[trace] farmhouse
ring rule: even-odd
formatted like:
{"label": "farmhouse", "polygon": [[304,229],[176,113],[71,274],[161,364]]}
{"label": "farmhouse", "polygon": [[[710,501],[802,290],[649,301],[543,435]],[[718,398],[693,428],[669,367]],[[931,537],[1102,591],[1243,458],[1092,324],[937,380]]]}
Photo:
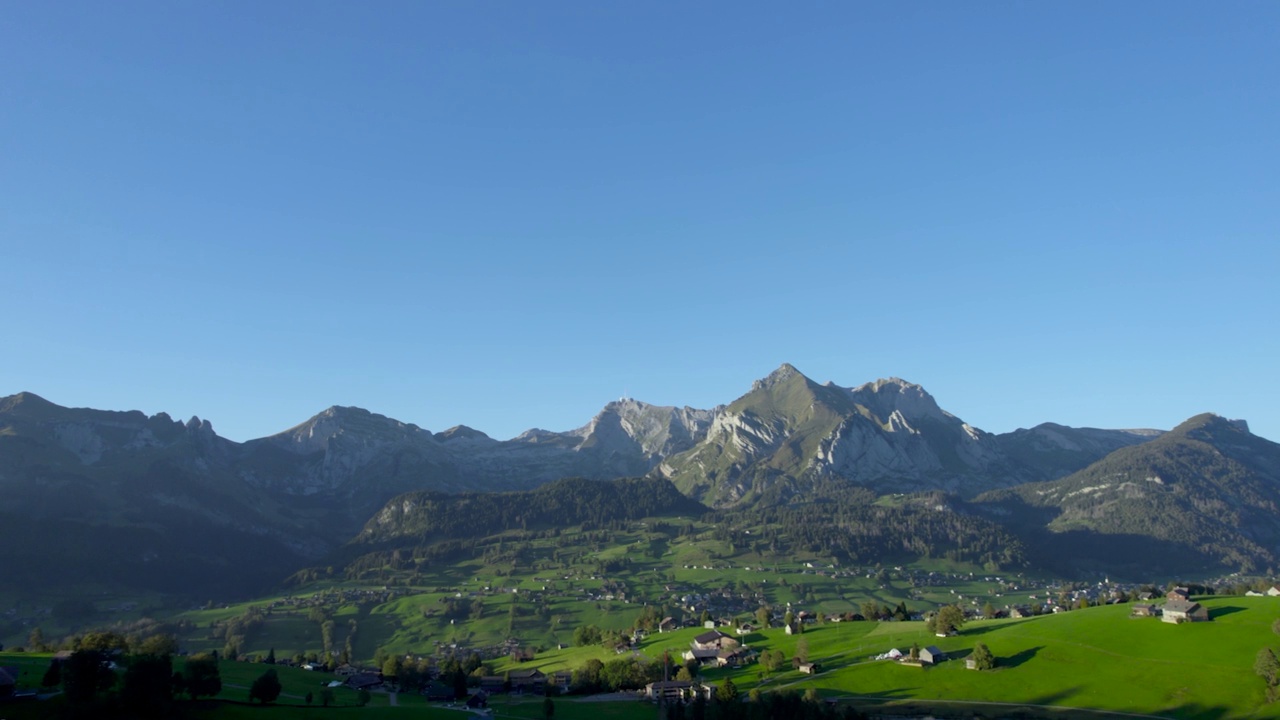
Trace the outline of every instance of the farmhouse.
{"label": "farmhouse", "polygon": [[668,617],[663,618],[659,624],[658,629],[660,633],[671,632],[678,628],[674,618],[668,616]]}
{"label": "farmhouse", "polygon": [[1131,617],[1152,617],[1157,614],[1155,605],[1146,603],[1136,603],[1131,606]]}
{"label": "farmhouse", "polygon": [[1201,622],[1210,620],[1207,609],[1198,603],[1185,600],[1175,600],[1171,599],[1162,606],[1162,621],[1169,623]]}
{"label": "farmhouse", "polygon": [[700,696],[706,699],[710,698],[709,686],[688,681],[660,681],[649,683],[645,688],[645,698],[652,700],[663,700],[677,702],[696,696]]}
{"label": "farmhouse", "polygon": [[716,630],[714,630],[701,634],[695,637],[692,643],[694,649],[699,650],[716,649],[714,650],[730,649],[738,646],[738,641],[729,635]]}
{"label": "farmhouse", "polygon": [[919,655],[920,661],[925,664],[935,664],[945,659],[945,653],[935,646],[932,645],[920,650]]}
{"label": "farmhouse", "polygon": [[382,679],[380,675],[369,673],[360,673],[347,678],[345,685],[355,690],[368,689],[376,686],[382,684]]}
{"label": "farmhouse", "polygon": [[505,682],[503,677],[499,676],[482,676],[480,682],[480,690],[487,695],[498,694],[502,693],[505,688]]}
{"label": "farmhouse", "polygon": [[1273,585],[1266,590],[1266,595],[1273,597],[1280,596],[1280,586]]}
{"label": "farmhouse", "polygon": [[1190,594],[1188,588],[1180,586],[1172,589],[1167,592],[1166,597],[1169,600],[1189,600]]}
{"label": "farmhouse", "polygon": [[536,668],[528,670],[514,670],[509,673],[512,692],[517,693],[543,694],[545,690],[546,675]]}
{"label": "farmhouse", "polygon": [[797,670],[804,674],[816,674],[818,671],[818,667],[816,663],[808,662],[804,662],[797,665]]}

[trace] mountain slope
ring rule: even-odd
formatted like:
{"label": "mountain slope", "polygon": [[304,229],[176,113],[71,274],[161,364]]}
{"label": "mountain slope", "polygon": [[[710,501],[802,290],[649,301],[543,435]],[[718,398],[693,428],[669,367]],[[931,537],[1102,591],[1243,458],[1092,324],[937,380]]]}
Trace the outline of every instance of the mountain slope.
{"label": "mountain slope", "polygon": [[218,437],[208,423],[195,418],[184,424],[162,415],[63,408],[27,392],[0,400],[0,543],[25,549],[6,563],[6,580],[46,588],[90,582],[205,594],[212,588],[231,593],[257,591],[279,577],[279,573],[322,550],[307,538],[288,509],[237,477],[231,467],[235,444]]}
{"label": "mountain slope", "polygon": [[717,507],[779,502],[851,484],[868,487],[882,493],[942,490],[965,496],[1026,481],[1060,477],[1098,459],[1117,447],[1148,440],[1150,435],[1139,432],[1070,429],[1058,425],[999,436],[980,431],[947,412],[920,386],[893,377],[851,388],[816,383],[786,363],[718,414],[700,444],[663,462],[655,472],[672,480],[682,491]]}
{"label": "mountain slope", "polygon": [[1070,538],[1084,563],[1154,567],[1162,563],[1191,570],[1224,567],[1250,572],[1277,567],[1280,556],[1280,445],[1248,433],[1246,424],[1205,413],[1191,418],[1171,431],[1147,443],[1120,449],[1086,468],[1060,480],[1025,485],[979,497],[979,502],[1008,517],[1035,517],[1060,540]]}

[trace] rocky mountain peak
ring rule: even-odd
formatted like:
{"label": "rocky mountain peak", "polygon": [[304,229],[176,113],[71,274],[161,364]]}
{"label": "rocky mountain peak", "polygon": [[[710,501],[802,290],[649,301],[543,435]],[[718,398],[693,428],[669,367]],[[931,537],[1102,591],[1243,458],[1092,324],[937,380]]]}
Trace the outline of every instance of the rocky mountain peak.
{"label": "rocky mountain peak", "polygon": [[435,437],[443,442],[458,441],[485,442],[496,442],[484,432],[474,429],[464,425],[457,425],[436,434]]}
{"label": "rocky mountain peak", "polygon": [[754,382],[752,387],[753,391],[771,388],[781,384],[797,376],[804,377],[802,373],[792,365],[784,362],[775,370],[766,377]]}
{"label": "rocky mountain peak", "polygon": [[889,377],[864,384],[850,389],[849,393],[857,403],[866,407],[884,421],[895,415],[910,421],[926,418],[941,420],[952,420],[953,416],[941,409],[934,398],[921,386],[896,377]]}
{"label": "rocky mountain peak", "polygon": [[23,391],[11,396],[0,398],[0,413],[19,414],[32,417],[45,415],[63,408],[31,392]]}

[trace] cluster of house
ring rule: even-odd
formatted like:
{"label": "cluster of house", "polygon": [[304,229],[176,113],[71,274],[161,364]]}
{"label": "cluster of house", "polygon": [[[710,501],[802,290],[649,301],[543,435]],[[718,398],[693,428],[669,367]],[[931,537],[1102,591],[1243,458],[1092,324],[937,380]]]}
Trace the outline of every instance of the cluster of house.
{"label": "cluster of house", "polygon": [[684,652],[682,658],[687,661],[692,660],[702,666],[717,667],[737,667],[753,661],[758,657],[758,653],[750,648],[744,646],[735,638],[717,630],[710,630],[695,637],[691,642],[691,649]]}
{"label": "cluster of house", "polygon": [[1204,622],[1210,620],[1208,610],[1197,602],[1191,601],[1189,589],[1183,587],[1175,587],[1166,593],[1166,602],[1159,606],[1149,603],[1136,603],[1131,606],[1131,617],[1154,617],[1158,616],[1165,622],[1175,624],[1190,622]]}
{"label": "cluster of house", "polygon": [[1255,591],[1251,590],[1246,592],[1246,596],[1255,597],[1267,596],[1274,597],[1280,597],[1280,586],[1273,585],[1264,591]]}
{"label": "cluster of house", "polygon": [[913,659],[908,655],[895,648],[872,658],[875,660],[888,660],[908,665],[922,666],[929,666],[934,665],[946,659],[945,653],[935,646],[931,645],[918,651],[917,658]]}

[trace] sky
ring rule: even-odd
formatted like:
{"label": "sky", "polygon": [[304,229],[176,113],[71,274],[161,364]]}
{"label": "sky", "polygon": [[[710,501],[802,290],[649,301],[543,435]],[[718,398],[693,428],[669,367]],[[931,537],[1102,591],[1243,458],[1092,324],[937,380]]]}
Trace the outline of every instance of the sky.
{"label": "sky", "polygon": [[649,403],[707,408],[734,400],[784,361],[818,381],[850,386],[893,375],[923,385],[944,408],[983,430],[1000,433],[1049,421],[1075,426],[1167,428],[1206,410],[1249,421],[1254,433],[1280,441],[1280,242],[1280,4],[1269,2],[698,3],[584,2],[121,2],[0,4],[0,270],[5,291],[0,396],[29,390],[61,405],[199,416],[238,442],[282,431],[333,405],[354,405],[435,431],[463,423],[503,439],[532,427],[567,431],[624,394]]}

